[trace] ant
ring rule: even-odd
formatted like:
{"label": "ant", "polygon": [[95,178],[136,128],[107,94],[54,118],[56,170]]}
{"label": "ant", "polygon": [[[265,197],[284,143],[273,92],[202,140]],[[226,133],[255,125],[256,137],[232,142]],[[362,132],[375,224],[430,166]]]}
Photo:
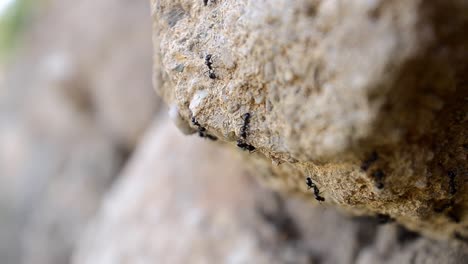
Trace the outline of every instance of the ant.
{"label": "ant", "polygon": [[237,142],[237,146],[242,149],[244,150],[248,150],[249,152],[253,152],[256,148],[253,146],[241,140],[238,140]]}
{"label": "ant", "polygon": [[215,3],[217,1],[215,0],[210,0],[212,1],[208,0],[203,0],[204,6],[207,6],[209,2]]}
{"label": "ant", "polygon": [[198,128],[198,132],[200,133],[206,131],[206,129],[200,125],[198,121],[196,121],[195,117],[192,117],[192,120],[191,120],[194,125]]}
{"label": "ant", "polygon": [[385,174],[379,169],[374,172],[373,172],[372,176],[374,177],[375,181],[375,185],[378,189],[382,189],[384,187],[383,180]]}
{"label": "ant", "polygon": [[309,177],[306,178],[306,184],[307,182],[308,189],[310,189],[312,188],[314,192],[315,199],[320,202],[325,201],[325,198],[321,196],[320,197],[320,192],[318,188],[315,183],[313,183],[312,179]]}
{"label": "ant", "polygon": [[250,118],[251,117],[250,113],[245,113],[242,117],[242,118],[244,121],[244,123],[242,127],[241,128],[241,132],[240,134],[243,139],[246,139],[247,135],[247,129],[249,128]]}
{"label": "ant", "polygon": [[[209,70],[208,71],[209,78],[214,79],[218,78],[217,77],[212,66],[213,62],[212,60],[213,56],[214,55],[208,54],[205,57],[205,66],[206,64]],[[207,3],[207,0],[204,2]]]}
{"label": "ant", "polygon": [[246,114],[242,115],[242,119],[244,120],[244,123],[242,127],[241,126],[240,136],[241,138],[237,140],[237,146],[242,149],[245,150],[247,150],[251,152],[255,150],[255,147],[245,142],[245,141],[247,137],[247,131],[249,127],[250,120],[251,114],[249,113],[244,113]]}
{"label": "ant", "polygon": [[456,173],[452,171],[448,171],[447,175],[449,176],[449,184],[450,188],[449,191],[451,195],[455,195],[457,191],[455,179],[457,175],[456,174]]}
{"label": "ant", "polygon": [[212,63],[213,65],[212,58],[213,56],[211,54],[207,54],[205,57],[205,63],[209,69],[212,69]]}
{"label": "ant", "polygon": [[214,70],[209,70],[208,73],[209,78],[214,80],[215,79],[217,78],[216,73],[215,75]]}
{"label": "ant", "polygon": [[367,170],[374,162],[378,160],[379,157],[377,152],[375,151],[373,151],[369,157],[361,164],[361,168],[363,171],[367,171]]}
{"label": "ant", "polygon": [[199,122],[194,118],[196,117],[192,117],[192,123],[197,127],[199,136],[203,138],[207,138],[211,140],[216,141],[218,138],[214,136],[207,133],[205,128],[199,124]]}

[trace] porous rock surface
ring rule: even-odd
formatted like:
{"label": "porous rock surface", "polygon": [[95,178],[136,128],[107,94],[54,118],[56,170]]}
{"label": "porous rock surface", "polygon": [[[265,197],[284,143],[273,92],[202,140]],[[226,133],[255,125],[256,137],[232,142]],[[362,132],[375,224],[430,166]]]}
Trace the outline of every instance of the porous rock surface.
{"label": "porous rock surface", "polygon": [[[464,238],[468,235],[467,148],[467,80],[468,38],[465,31],[468,26],[468,3],[462,0],[438,1],[399,0],[385,1],[322,1],[310,0],[290,1],[282,0],[260,1],[237,0],[227,1],[152,0],[154,59],[154,84],[159,93],[170,106],[173,120],[183,132],[189,134],[204,128],[202,135],[212,135],[235,146],[236,141],[256,147],[250,157],[258,175],[276,188],[308,197],[313,201],[314,195],[304,182],[309,175],[318,188],[317,194],[325,198],[325,202],[356,214],[384,214],[411,228],[436,238]],[[245,126],[244,113],[250,113],[250,122]]]}

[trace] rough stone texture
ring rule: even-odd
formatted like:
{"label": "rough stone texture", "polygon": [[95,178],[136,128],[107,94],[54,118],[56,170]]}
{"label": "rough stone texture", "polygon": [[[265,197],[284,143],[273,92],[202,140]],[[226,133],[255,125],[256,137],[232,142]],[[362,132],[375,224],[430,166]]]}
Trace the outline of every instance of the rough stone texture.
{"label": "rough stone texture", "polygon": [[[398,0],[386,1],[323,1],[309,0],[293,1],[281,0],[265,1],[231,0],[208,1],[170,0],[152,0],[153,30],[155,57],[154,83],[159,93],[171,107],[175,122],[185,133],[196,132],[197,127],[191,123],[192,117],[210,134],[233,144],[242,135],[242,115],[249,112],[251,117],[244,142],[256,147],[255,159],[257,173],[277,188],[313,198],[305,183],[305,177],[311,176],[327,203],[357,214],[383,214],[391,216],[409,228],[436,238],[466,237],[468,221],[467,162],[467,83],[468,39],[466,35],[468,24],[468,2],[463,0],[437,1]],[[204,58],[212,54],[209,71]],[[378,158],[370,163],[373,151]]]}
{"label": "rough stone texture", "polygon": [[164,263],[291,263],[304,264],[319,263],[323,264],[350,263],[364,264],[377,263],[462,263],[468,256],[468,247],[462,244],[433,241],[399,227],[394,223],[379,226],[373,218],[351,218],[341,215],[331,208],[317,207],[300,199],[281,196],[259,185],[245,170],[246,163],[227,149],[208,142],[182,136],[168,121],[158,120],[137,149],[112,191],[107,196],[102,208],[81,242],[72,261],[77,264]]}

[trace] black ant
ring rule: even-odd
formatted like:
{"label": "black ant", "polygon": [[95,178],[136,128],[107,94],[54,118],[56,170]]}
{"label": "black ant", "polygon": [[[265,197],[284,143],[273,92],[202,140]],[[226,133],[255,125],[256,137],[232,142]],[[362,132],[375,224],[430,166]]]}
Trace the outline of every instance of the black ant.
{"label": "black ant", "polygon": [[310,189],[312,188],[314,192],[315,199],[320,202],[325,201],[325,198],[321,196],[320,197],[320,192],[318,188],[315,183],[313,183],[312,179],[309,177],[306,178],[306,184],[307,182],[308,189]]}
{"label": "black ant", "polygon": [[208,0],[203,0],[204,6],[207,6],[209,2],[214,3],[217,1],[215,0],[210,0],[212,1]]}
{"label": "black ant", "polygon": [[245,113],[242,117],[242,118],[244,121],[244,123],[242,127],[241,126],[240,136],[241,138],[237,140],[237,146],[242,149],[245,150],[247,150],[251,152],[255,150],[256,148],[253,146],[245,142],[245,141],[247,137],[247,131],[249,127],[250,120],[251,114],[249,113]]}
{"label": "black ant", "polygon": [[198,128],[198,132],[204,132],[206,129],[200,125],[198,121],[196,121],[195,117],[192,117],[192,120],[191,120],[194,125]]}
{"label": "black ant", "polygon": [[237,142],[237,146],[242,149],[244,150],[248,150],[249,152],[253,152],[256,148],[253,146],[239,139]]}
{"label": "black ant", "polygon": [[250,118],[251,117],[250,113],[245,113],[242,117],[242,118],[244,121],[244,123],[242,127],[241,128],[241,132],[240,134],[241,138],[246,139],[247,135],[247,129],[249,128]]}
{"label": "black ant", "polygon": [[213,65],[212,58],[213,56],[211,54],[207,54],[205,57],[205,63],[209,69],[212,69],[212,63]]}
{"label": "black ant", "polygon": [[447,175],[449,176],[449,184],[450,188],[449,191],[451,195],[455,195],[457,191],[455,179],[456,177],[456,173],[452,171],[448,171]]}
{"label": "black ant", "polygon": [[214,70],[209,70],[208,73],[209,78],[212,79],[216,79],[217,77],[215,73],[214,74]]}
{"label": "black ant", "polygon": [[214,79],[218,78],[217,77],[212,66],[213,62],[212,60],[213,56],[211,54],[207,54],[205,57],[205,66],[206,64],[209,70],[208,71],[209,78]]}
{"label": "black ant", "polygon": [[375,185],[378,189],[382,189],[384,187],[383,180],[385,174],[379,169],[374,172],[373,172],[372,176],[374,177],[375,181]]}
{"label": "black ant", "polygon": [[199,122],[194,118],[196,117],[192,117],[192,123],[197,127],[199,136],[203,138],[207,138],[211,140],[216,141],[217,139],[218,138],[214,136],[207,133],[205,128],[199,124]]}
{"label": "black ant", "polygon": [[373,151],[369,157],[361,164],[361,168],[363,171],[367,171],[367,170],[374,162],[378,160],[379,157],[377,152],[375,151]]}

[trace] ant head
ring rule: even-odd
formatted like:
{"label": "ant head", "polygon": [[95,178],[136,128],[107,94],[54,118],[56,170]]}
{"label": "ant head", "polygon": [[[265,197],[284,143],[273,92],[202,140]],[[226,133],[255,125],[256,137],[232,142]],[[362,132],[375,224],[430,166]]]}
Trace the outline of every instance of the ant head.
{"label": "ant head", "polygon": [[212,56],[211,54],[207,54],[205,58],[206,60],[210,60]]}

